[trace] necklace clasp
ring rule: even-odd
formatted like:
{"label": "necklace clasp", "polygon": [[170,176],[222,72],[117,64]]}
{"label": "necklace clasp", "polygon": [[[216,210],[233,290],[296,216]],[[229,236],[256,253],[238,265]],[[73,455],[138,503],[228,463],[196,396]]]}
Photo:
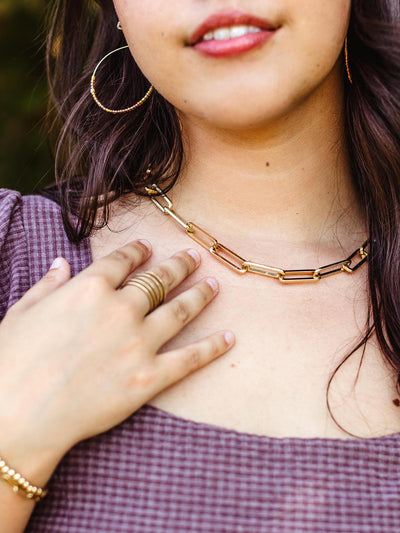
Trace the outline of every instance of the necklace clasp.
{"label": "necklace clasp", "polygon": [[[152,202],[164,213],[166,213],[173,210],[173,204],[172,202],[167,196],[156,184],[152,184],[151,188],[146,186],[146,190]],[[151,196],[155,194],[159,194],[165,200],[166,204],[167,205],[163,205],[156,199]]]}

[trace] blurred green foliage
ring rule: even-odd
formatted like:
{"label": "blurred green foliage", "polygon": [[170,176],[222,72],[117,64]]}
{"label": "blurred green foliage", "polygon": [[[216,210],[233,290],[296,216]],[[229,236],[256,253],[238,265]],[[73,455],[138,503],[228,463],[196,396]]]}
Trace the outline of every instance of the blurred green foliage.
{"label": "blurred green foliage", "polygon": [[47,142],[44,122],[47,109],[47,87],[45,71],[44,24],[46,8],[50,2],[45,0],[0,0],[0,186],[15,189],[25,193],[29,193],[53,181],[53,164]]}

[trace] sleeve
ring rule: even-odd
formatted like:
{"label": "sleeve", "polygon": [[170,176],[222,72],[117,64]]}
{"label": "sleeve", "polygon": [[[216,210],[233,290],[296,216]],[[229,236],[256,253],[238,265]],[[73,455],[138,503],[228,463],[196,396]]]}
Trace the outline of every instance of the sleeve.
{"label": "sleeve", "polygon": [[2,320],[9,307],[19,300],[29,288],[29,258],[27,248],[27,242],[22,213],[22,197],[19,192],[6,189],[0,189],[0,321]]}

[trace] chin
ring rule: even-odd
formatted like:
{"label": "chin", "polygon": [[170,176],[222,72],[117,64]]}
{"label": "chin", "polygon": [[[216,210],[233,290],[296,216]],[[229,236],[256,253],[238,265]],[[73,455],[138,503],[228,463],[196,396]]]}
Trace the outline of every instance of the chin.
{"label": "chin", "polygon": [[193,116],[202,122],[219,129],[238,131],[259,130],[280,119],[286,115],[293,106],[284,104],[280,102],[272,106],[270,101],[264,106],[260,105],[260,101],[255,105],[251,105],[251,101],[248,106],[239,105],[235,102],[229,105],[226,101],[224,106],[217,102],[213,105],[208,104],[205,108],[208,111],[195,113],[192,109],[188,112],[183,111],[183,115]]}
{"label": "chin", "polygon": [[314,94],[311,80],[305,80],[297,89],[293,81],[288,90],[284,91],[285,84],[281,83],[280,89],[276,85],[272,87],[268,85],[262,90],[259,86],[256,91],[247,85],[245,92],[243,86],[237,91],[222,90],[214,87],[212,92],[194,95],[199,91],[189,92],[185,97],[185,105],[179,105],[179,102],[171,102],[180,112],[184,116],[190,117],[220,129],[237,130],[244,130],[265,128],[269,124],[278,121],[291,113],[306,100],[308,95]]}

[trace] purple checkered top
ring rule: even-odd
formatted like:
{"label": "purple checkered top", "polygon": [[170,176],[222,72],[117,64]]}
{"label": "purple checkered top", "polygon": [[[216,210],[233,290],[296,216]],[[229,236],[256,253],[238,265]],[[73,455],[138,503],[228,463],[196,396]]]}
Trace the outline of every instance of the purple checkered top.
{"label": "purple checkered top", "polygon": [[[369,439],[332,439],[274,438],[244,433],[212,425],[190,421],[146,404],[124,422],[109,431],[77,445],[64,457],[49,483],[49,495],[37,506],[25,532],[32,533],[274,533],[396,533],[400,532],[400,435]],[[65,235],[58,205],[39,196],[22,197],[18,192],[0,189],[0,316],[45,274],[54,258],[61,255],[68,260],[74,275],[92,262],[88,239],[77,246],[70,243]]]}

